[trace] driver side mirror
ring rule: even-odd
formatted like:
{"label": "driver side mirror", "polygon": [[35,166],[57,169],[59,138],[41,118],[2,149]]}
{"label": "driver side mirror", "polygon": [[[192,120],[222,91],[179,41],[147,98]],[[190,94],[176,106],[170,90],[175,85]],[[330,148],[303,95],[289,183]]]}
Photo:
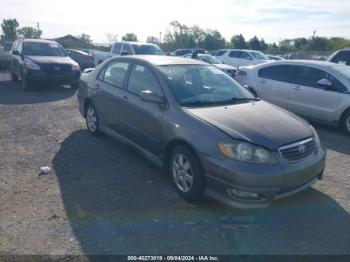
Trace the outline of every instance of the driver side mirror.
{"label": "driver side mirror", "polygon": [[332,90],[333,85],[332,82],[327,79],[322,79],[317,82],[317,86],[321,88],[321,89],[328,90]]}
{"label": "driver side mirror", "polygon": [[252,57],[248,56],[244,58],[247,60],[253,60]]}
{"label": "driver side mirror", "polygon": [[162,105],[160,104],[164,104],[165,100],[164,97],[163,97],[148,90],[140,92],[140,98],[142,101],[152,103]]}
{"label": "driver side mirror", "polygon": [[19,57],[20,54],[18,50],[13,50],[12,53],[14,55],[18,55]]}
{"label": "driver side mirror", "polygon": [[130,54],[126,51],[122,51],[120,55],[123,56],[129,55]]}

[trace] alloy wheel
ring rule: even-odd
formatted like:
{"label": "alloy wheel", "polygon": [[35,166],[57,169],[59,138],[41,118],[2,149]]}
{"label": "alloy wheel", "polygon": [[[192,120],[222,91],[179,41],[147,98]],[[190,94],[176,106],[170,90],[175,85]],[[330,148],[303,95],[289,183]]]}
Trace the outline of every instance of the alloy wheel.
{"label": "alloy wheel", "polygon": [[190,191],[193,185],[193,179],[194,179],[192,167],[190,162],[186,156],[183,154],[179,153],[174,156],[172,166],[172,172],[176,186],[178,187],[178,189],[185,193]]}

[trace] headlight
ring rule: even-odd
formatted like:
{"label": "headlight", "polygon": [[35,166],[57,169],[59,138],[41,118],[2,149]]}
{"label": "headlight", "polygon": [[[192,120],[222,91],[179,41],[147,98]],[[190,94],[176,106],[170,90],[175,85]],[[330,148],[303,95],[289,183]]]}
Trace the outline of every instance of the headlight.
{"label": "headlight", "polygon": [[72,70],[79,70],[80,72],[80,68],[79,64],[72,64]]}
{"label": "headlight", "polygon": [[40,70],[40,66],[36,64],[36,63],[31,60],[25,58],[23,64],[24,62],[24,66],[28,69],[36,70]]}
{"label": "headlight", "polygon": [[261,147],[252,144],[247,142],[239,141],[233,141],[225,143],[219,143],[218,146],[222,154],[228,158],[239,161],[244,162],[255,163],[268,164],[272,164],[276,163],[276,160],[272,154],[267,150]]}

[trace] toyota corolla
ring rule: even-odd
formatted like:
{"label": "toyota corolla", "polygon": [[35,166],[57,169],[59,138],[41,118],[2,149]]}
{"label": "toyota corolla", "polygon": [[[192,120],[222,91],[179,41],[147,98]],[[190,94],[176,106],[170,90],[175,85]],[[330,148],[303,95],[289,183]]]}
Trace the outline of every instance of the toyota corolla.
{"label": "toyota corolla", "polygon": [[78,94],[80,112],[86,119],[87,127],[92,135],[108,134],[134,147],[155,163],[165,168],[169,172],[173,184],[178,193],[187,200],[199,200],[206,194],[217,199],[230,203],[269,203],[273,200],[295,194],[305,189],[322,176],[325,165],[326,153],[314,128],[296,115],[255,97],[233,79],[215,67],[199,61],[182,58],[161,56],[127,56],[112,58],[104,62],[89,74],[83,74]]}

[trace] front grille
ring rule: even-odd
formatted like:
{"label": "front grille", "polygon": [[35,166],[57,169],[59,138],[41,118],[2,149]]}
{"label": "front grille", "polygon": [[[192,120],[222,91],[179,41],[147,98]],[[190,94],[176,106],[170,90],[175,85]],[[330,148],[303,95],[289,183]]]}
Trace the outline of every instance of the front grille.
{"label": "front grille", "polygon": [[282,156],[287,160],[292,163],[300,161],[310,156],[315,150],[315,145],[313,137],[305,140],[281,147],[279,150]]}
{"label": "front grille", "polygon": [[72,69],[72,66],[69,64],[43,64],[45,65],[41,65],[42,70],[45,74],[50,75],[62,75],[70,73]]}

